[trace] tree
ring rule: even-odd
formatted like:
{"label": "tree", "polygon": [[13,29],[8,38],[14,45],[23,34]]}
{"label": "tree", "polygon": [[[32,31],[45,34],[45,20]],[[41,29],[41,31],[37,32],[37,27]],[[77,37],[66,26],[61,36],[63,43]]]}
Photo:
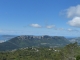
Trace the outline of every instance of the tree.
{"label": "tree", "polygon": [[76,58],[76,60],[80,60],[80,56],[79,54]]}

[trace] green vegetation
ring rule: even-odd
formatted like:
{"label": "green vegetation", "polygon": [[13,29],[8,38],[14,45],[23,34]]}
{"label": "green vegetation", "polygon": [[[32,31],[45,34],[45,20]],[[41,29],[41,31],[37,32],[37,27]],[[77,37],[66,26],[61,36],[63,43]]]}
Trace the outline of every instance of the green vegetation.
{"label": "green vegetation", "polygon": [[72,43],[69,44],[64,47],[60,48],[62,47],[58,48],[60,47],[56,48],[34,48],[36,47],[32,48],[34,47],[29,48],[31,47],[27,48],[29,47],[24,48],[21,48],[17,50],[16,49],[11,51],[7,51],[3,52],[5,51],[1,52],[0,53],[0,60],[80,60],[80,48],[77,44],[76,42],[72,44]]}
{"label": "green vegetation", "polygon": [[0,43],[0,51],[1,51],[5,50],[3,51],[7,50],[11,50],[21,48],[30,47],[34,47],[32,46],[37,47],[53,47],[58,46],[56,47],[64,46],[65,46],[65,45],[70,43],[65,37],[59,36],[46,36],[48,35],[42,36],[30,36],[24,35],[22,36],[18,36],[7,41],[3,43]]}

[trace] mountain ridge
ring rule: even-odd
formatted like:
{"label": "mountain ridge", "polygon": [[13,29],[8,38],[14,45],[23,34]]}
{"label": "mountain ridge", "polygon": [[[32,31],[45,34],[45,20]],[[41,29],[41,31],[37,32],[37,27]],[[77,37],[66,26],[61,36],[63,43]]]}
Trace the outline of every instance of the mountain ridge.
{"label": "mountain ridge", "polygon": [[48,47],[53,46],[51,47],[60,46],[64,46],[70,42],[64,37],[62,36],[49,36],[47,35],[41,36],[27,35],[20,35],[22,36],[18,36],[11,39],[5,42],[1,43],[0,42],[0,47],[1,49],[0,50],[9,50],[21,48],[30,47]]}

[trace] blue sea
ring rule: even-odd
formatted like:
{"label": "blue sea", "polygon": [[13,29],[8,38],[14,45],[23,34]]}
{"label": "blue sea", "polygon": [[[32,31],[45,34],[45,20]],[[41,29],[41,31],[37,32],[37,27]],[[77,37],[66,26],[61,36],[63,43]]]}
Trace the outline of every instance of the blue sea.
{"label": "blue sea", "polygon": [[12,38],[16,37],[16,35],[0,35],[0,41],[5,40],[6,41],[11,39]]}

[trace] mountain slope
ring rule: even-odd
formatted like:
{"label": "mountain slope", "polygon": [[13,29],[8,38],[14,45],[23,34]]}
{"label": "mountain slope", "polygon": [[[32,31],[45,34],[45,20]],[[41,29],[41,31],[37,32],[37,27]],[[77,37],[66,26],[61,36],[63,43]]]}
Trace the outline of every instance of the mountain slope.
{"label": "mountain slope", "polygon": [[65,37],[57,36],[46,36],[48,35],[42,36],[34,36],[25,35],[21,36],[18,36],[7,41],[2,43],[0,43],[0,50],[10,50],[18,48],[32,47],[51,47],[49,46],[53,47],[58,46],[63,46],[69,43],[69,42]]}

